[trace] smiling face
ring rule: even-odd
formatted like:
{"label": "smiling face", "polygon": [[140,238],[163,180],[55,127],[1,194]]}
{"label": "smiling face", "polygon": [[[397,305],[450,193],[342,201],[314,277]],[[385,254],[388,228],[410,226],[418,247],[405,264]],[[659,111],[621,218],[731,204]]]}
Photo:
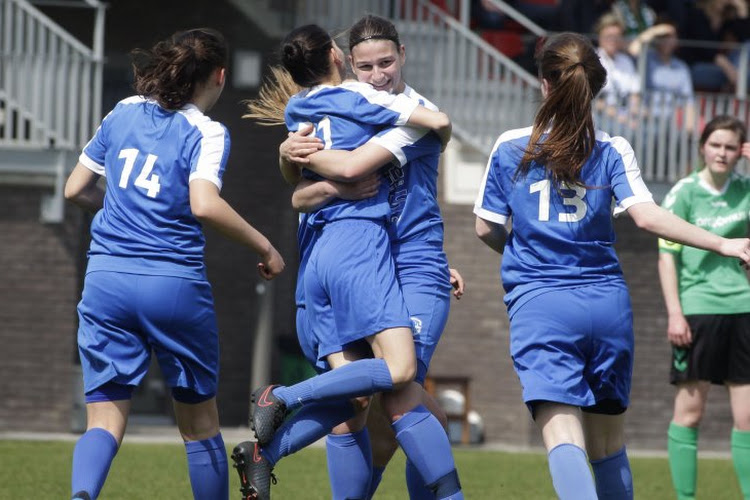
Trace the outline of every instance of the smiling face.
{"label": "smiling face", "polygon": [[723,129],[717,129],[709,135],[706,141],[700,148],[700,153],[703,158],[708,173],[714,176],[728,176],[733,170],[741,154],[741,148],[740,138],[737,133],[731,130]]}
{"label": "smiling face", "polygon": [[350,62],[353,71],[359,81],[370,84],[377,90],[399,93],[403,91],[405,86],[401,72],[405,59],[404,46],[397,46],[393,41],[385,39],[369,39],[357,44],[351,49]]}

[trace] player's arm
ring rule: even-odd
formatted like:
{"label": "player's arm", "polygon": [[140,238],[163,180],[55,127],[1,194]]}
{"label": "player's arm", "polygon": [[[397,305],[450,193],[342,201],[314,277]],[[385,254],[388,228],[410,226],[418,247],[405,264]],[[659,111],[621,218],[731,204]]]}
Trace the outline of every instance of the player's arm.
{"label": "player's arm", "polygon": [[750,239],[744,238],[727,239],[700,228],[671,213],[653,202],[641,202],[630,206],[627,210],[628,214],[632,217],[638,227],[671,241],[711,251],[729,257],[737,257],[747,266],[750,261]]}
{"label": "player's arm", "polygon": [[338,182],[329,180],[317,181],[303,179],[298,183],[292,196],[292,207],[299,212],[311,212],[324,206],[335,198],[350,200],[358,200],[368,198],[377,194],[380,184],[380,175],[372,174],[359,181],[350,183]]}
{"label": "player's arm", "polygon": [[95,212],[103,207],[104,191],[97,183],[101,176],[91,170],[81,163],[78,162],[66,182],[64,190],[64,194],[65,198],[88,211]]}
{"label": "player's arm", "polygon": [[258,270],[261,276],[267,279],[271,279],[280,273],[285,267],[284,260],[268,239],[240,216],[220,195],[218,186],[212,182],[199,178],[191,181],[189,185],[190,206],[193,215],[202,222],[214,228],[225,236],[238,242],[250,248],[260,256],[262,262],[258,264]]}
{"label": "player's arm", "polygon": [[393,153],[381,145],[371,142],[367,142],[353,151],[339,150],[322,150],[309,156],[310,164],[306,167],[331,181],[349,182],[359,180],[373,173],[381,167],[395,159]]}
{"label": "player's arm", "polygon": [[668,324],[667,333],[668,339],[674,346],[689,346],[692,340],[690,328],[684,316],[679,297],[678,278],[676,255],[670,252],[660,252],[658,262],[658,271],[660,280],[661,288],[668,314]]}
{"label": "player's arm", "polygon": [[434,111],[422,106],[418,106],[411,114],[407,122],[409,125],[418,127],[427,128],[437,133],[440,139],[444,149],[451,137],[452,129],[452,124],[447,114],[439,111]]}
{"label": "player's arm", "polygon": [[478,237],[489,247],[502,255],[508,234],[506,227],[504,225],[483,219],[480,217],[476,217],[475,226],[475,230]]}
{"label": "player's arm", "polygon": [[296,132],[290,132],[287,138],[279,147],[279,167],[284,180],[291,185],[295,185],[300,181],[301,177],[300,171],[302,165],[309,163],[308,156],[313,153],[322,149],[324,146],[321,140],[312,134],[314,127],[310,124],[302,127]]}

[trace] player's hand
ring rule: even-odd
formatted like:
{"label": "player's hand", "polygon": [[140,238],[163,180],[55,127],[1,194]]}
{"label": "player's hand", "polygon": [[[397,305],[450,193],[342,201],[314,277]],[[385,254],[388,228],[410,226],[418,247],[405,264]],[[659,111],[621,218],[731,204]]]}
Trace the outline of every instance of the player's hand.
{"label": "player's hand", "polygon": [[262,258],[263,262],[258,263],[258,271],[261,277],[269,281],[282,272],[285,267],[285,263],[282,257],[274,247],[271,247],[267,254]]}
{"label": "player's hand", "polygon": [[465,284],[463,279],[460,273],[455,269],[451,268],[449,269],[450,275],[450,282],[453,288],[453,294],[456,299],[460,299],[464,293],[465,288]]}
{"label": "player's hand", "polygon": [[720,254],[730,257],[736,257],[740,259],[740,263],[746,270],[750,265],[750,239],[746,238],[733,238],[731,239],[723,239],[722,243],[719,250]]}
{"label": "player's hand", "polygon": [[692,334],[688,323],[683,314],[671,314],[668,319],[668,325],[667,334],[669,342],[673,345],[679,347],[688,347],[692,341]]}
{"label": "player's hand", "polygon": [[336,197],[347,200],[359,200],[369,198],[375,196],[378,192],[381,181],[381,175],[378,173],[374,173],[363,179],[352,183],[339,182],[335,182],[336,193],[337,191]]}
{"label": "player's hand", "polygon": [[311,134],[314,129],[311,123],[301,128],[296,132],[290,132],[286,140],[279,146],[279,155],[286,162],[305,164],[309,163],[308,156],[324,148],[323,142],[318,138]]}

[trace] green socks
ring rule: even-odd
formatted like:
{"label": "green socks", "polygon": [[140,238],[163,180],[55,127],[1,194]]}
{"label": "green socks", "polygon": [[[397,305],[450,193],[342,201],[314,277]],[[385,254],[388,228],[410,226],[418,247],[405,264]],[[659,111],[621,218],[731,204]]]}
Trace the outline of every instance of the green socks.
{"label": "green socks", "polygon": [[[696,491],[697,467],[697,451],[698,429],[680,426],[671,421],[668,432],[668,457],[673,484],[679,500],[694,500]],[[746,439],[747,447],[743,449],[744,455],[749,460],[745,463],[750,465],[750,433],[746,433]],[[733,451],[734,449],[734,437],[733,439]]]}
{"label": "green socks", "polygon": [[745,500],[750,500],[750,431],[741,431],[733,428],[731,436],[731,451],[735,470],[742,494]]}

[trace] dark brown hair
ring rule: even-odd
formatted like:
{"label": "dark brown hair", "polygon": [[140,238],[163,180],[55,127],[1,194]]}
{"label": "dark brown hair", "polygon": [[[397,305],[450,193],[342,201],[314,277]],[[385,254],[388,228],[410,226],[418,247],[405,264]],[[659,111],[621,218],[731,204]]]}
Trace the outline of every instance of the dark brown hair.
{"label": "dark brown hair", "polygon": [[354,24],[349,31],[349,52],[358,44],[367,40],[374,39],[380,39],[389,40],[395,43],[398,49],[401,45],[398,33],[392,22],[387,19],[373,15],[366,15]]}
{"label": "dark brown hair", "polygon": [[207,81],[213,71],[227,66],[228,48],[222,34],[212,29],[200,28],[176,33],[166,40],[159,42],[149,50],[137,49],[131,52],[132,63],[134,74],[134,89],[138,94],[154,99],[165,109],[178,110],[191,101],[197,86]]}
{"label": "dark brown hair", "polygon": [[289,73],[295,83],[301,87],[311,87],[318,84],[330,74],[331,64],[329,57],[330,50],[333,46],[333,41],[330,35],[320,26],[314,24],[310,24],[293,29],[284,39],[281,46],[281,61],[283,66]]}
{"label": "dark brown hair", "polygon": [[715,117],[707,123],[700,136],[699,141],[699,146],[703,147],[712,133],[718,130],[728,130],[737,134],[740,144],[746,142],[747,134],[747,130],[745,125],[741,121],[734,117],[726,115],[720,115]]}
{"label": "dark brown hair", "polygon": [[595,147],[595,132],[592,114],[592,100],[606,83],[606,73],[590,40],[581,35],[573,33],[561,33],[547,39],[536,55],[540,78],[548,82],[548,93],[536,115],[529,142],[516,172],[516,176],[526,176],[533,162],[543,165],[557,183],[580,184],[580,171]]}

